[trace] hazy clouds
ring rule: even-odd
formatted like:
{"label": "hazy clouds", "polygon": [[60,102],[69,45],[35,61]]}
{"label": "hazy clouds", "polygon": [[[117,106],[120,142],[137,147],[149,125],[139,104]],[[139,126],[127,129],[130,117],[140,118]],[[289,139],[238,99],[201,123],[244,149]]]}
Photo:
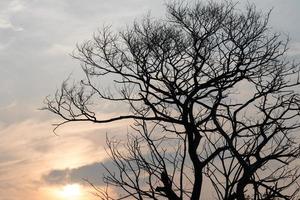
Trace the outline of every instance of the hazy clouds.
{"label": "hazy clouds", "polygon": [[[150,10],[153,16],[164,16],[164,1],[158,0],[109,0],[91,0],[87,1],[79,0],[0,0],[0,121],[0,199],[18,200],[22,195],[17,192],[22,191],[27,194],[31,194],[30,191],[36,191],[41,180],[48,184],[77,181],[82,178],[90,178],[92,182],[99,183],[103,171],[97,162],[105,158],[103,148],[105,144],[104,138],[106,132],[121,133],[127,123],[93,127],[80,124],[71,129],[67,127],[61,130],[59,138],[51,132],[51,123],[56,120],[52,115],[38,110],[42,105],[43,99],[46,95],[51,94],[58,88],[63,80],[71,73],[76,78],[80,79],[80,64],[69,56],[77,44],[91,38],[93,33],[104,24],[111,24],[117,29],[144,15]],[[259,1],[249,0],[256,3],[258,9],[267,10],[273,8],[270,22],[276,31],[280,31],[289,34],[291,38],[291,54],[298,58],[300,54],[300,26],[298,26],[300,17],[300,0],[269,0]],[[116,112],[118,108],[109,106],[111,112]],[[16,196],[7,197],[8,190]],[[107,106],[103,105],[103,111],[108,112]],[[241,4],[249,1],[240,0]],[[99,174],[98,178],[95,174]]]}

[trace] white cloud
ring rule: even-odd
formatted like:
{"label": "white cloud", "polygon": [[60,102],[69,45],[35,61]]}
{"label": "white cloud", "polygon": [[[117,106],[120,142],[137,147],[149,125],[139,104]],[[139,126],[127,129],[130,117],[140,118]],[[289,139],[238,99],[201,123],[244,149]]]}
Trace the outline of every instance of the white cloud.
{"label": "white cloud", "polygon": [[289,48],[288,54],[291,56],[295,56],[300,57],[300,42],[292,42],[290,45],[290,50]]}
{"label": "white cloud", "polygon": [[0,17],[0,28],[4,29],[11,28],[14,26],[8,21],[4,19],[1,19]]}
{"label": "white cloud", "polygon": [[23,29],[22,27],[14,26],[11,22],[6,19],[0,18],[0,29],[11,29],[15,31],[22,31]]}
{"label": "white cloud", "polygon": [[15,25],[11,22],[11,18],[18,12],[22,11],[25,7],[25,5],[21,2],[17,0],[13,0],[13,1],[8,2],[8,4],[6,0],[6,5],[2,5],[2,9],[0,11],[0,29],[11,29],[15,31],[22,31],[23,29],[22,27]]}
{"label": "white cloud", "polygon": [[18,0],[14,0],[10,2],[8,7],[8,11],[15,12],[17,12],[23,10],[25,7],[24,2],[22,2]]}
{"label": "white cloud", "polygon": [[54,55],[60,55],[58,56],[65,55],[66,55],[66,56],[72,52],[74,48],[74,46],[70,46],[62,44],[53,44],[47,49],[47,53]]}

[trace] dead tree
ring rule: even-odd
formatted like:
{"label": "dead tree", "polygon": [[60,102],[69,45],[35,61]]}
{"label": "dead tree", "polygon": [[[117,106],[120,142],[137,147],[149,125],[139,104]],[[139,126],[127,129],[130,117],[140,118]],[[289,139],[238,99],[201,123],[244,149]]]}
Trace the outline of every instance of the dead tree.
{"label": "dead tree", "polygon": [[[265,14],[257,11],[254,6],[249,6],[243,11],[238,10],[233,3],[168,3],[166,19],[157,20],[147,17],[135,23],[120,33],[113,33],[109,27],[104,28],[91,40],[78,47],[74,57],[81,62],[86,78],[77,84],[69,86],[66,82],[52,99],[46,99],[46,109],[60,116],[63,120],[58,126],[68,122],[85,121],[96,123],[107,123],[127,119],[135,120],[134,129],[140,134],[130,139],[126,147],[127,151],[126,155],[119,150],[116,142],[108,141],[111,158],[118,170],[114,173],[109,168],[105,179],[108,184],[122,189],[129,198],[144,199],[186,199],[197,200],[204,195],[207,188],[214,190],[218,199],[290,199],[297,198],[299,187],[297,186],[298,168],[294,161],[299,157],[299,148],[297,134],[299,130],[300,100],[297,91],[299,84],[299,67],[286,56],[288,40],[284,41],[281,35],[273,32],[268,25],[269,13]],[[127,114],[104,119],[97,112],[97,105],[107,101],[129,105],[131,115]],[[104,89],[98,83],[105,78],[113,79],[114,88]],[[149,127],[154,130],[149,134]]]}

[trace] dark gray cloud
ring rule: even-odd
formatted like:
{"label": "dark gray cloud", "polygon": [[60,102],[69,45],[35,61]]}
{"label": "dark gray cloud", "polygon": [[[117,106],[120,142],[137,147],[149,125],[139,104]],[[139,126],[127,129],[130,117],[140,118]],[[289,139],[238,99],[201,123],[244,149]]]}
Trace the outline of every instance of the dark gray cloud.
{"label": "dark gray cloud", "polygon": [[47,182],[49,184],[64,184],[69,181],[67,180],[69,176],[70,171],[69,169],[66,169],[62,170],[54,170],[50,171],[47,175],[43,176],[43,180]]}
{"label": "dark gray cloud", "polygon": [[55,169],[50,171],[46,174],[42,176],[42,180],[46,183],[49,184],[60,185],[74,183],[87,184],[86,180],[96,185],[102,185],[103,183],[102,179],[103,175],[106,171],[104,167],[102,166],[104,165],[108,168],[113,171],[115,167],[114,166],[112,162],[108,160],[103,161],[105,162],[99,163],[94,163],[71,169],[68,168],[64,169]]}

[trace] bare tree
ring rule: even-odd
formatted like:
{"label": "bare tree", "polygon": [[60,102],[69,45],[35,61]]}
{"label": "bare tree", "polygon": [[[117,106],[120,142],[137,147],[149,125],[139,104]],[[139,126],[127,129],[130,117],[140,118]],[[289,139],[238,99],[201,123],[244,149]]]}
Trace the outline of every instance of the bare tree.
{"label": "bare tree", "polygon": [[[288,40],[284,41],[281,35],[272,31],[268,24],[269,15],[256,11],[255,7],[250,5],[241,11],[232,3],[191,3],[167,3],[167,17],[163,20],[155,20],[150,17],[146,17],[119,33],[113,33],[109,27],[105,27],[91,40],[78,47],[74,57],[81,62],[86,78],[77,84],[69,86],[66,81],[52,99],[46,98],[46,109],[60,116],[64,120],[56,126],[69,122],[86,121],[97,123],[107,123],[127,119],[134,120],[133,128],[138,134],[129,135],[128,143],[124,146],[113,140],[108,140],[109,153],[117,169],[115,172],[107,167],[108,174],[104,179],[109,187],[116,186],[122,190],[119,199],[127,198],[144,199],[186,199],[197,200],[210,190],[215,192],[218,199],[298,199],[298,167],[296,161],[300,154],[297,136],[299,130],[300,100],[296,88],[300,86],[299,75],[299,65],[292,63],[286,54]],[[131,114],[122,115],[104,119],[97,115],[96,107],[103,101],[128,104]],[[102,89],[98,81],[106,77],[114,80],[114,89]],[[100,195],[104,199],[114,199],[103,190]]]}

